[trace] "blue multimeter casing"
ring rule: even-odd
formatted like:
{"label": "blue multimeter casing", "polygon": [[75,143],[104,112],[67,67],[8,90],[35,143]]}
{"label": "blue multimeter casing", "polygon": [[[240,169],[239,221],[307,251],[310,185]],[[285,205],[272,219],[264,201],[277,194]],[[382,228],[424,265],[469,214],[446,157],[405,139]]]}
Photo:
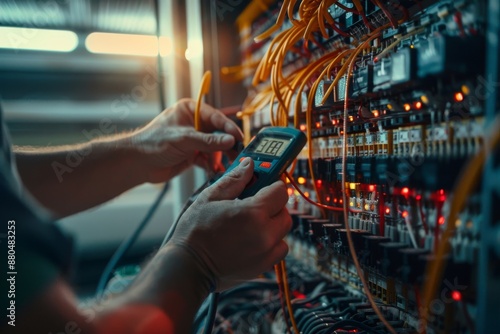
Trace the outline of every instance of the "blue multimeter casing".
{"label": "blue multimeter casing", "polygon": [[248,197],[255,195],[260,189],[271,184],[279,179],[281,175],[285,170],[293,161],[304,147],[307,141],[305,134],[297,129],[285,127],[267,127],[262,129],[240,153],[231,166],[227,169],[226,173],[237,167],[245,157],[250,157],[254,163],[254,176],[245,189],[238,198],[242,199]]}

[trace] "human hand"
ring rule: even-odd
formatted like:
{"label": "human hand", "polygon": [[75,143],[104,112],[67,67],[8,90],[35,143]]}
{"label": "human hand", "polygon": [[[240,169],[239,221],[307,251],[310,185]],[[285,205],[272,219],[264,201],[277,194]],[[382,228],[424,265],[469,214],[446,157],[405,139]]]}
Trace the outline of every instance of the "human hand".
{"label": "human hand", "polygon": [[217,291],[225,290],[243,281],[250,279],[267,270],[285,257],[288,251],[288,245],[282,240],[291,228],[291,219],[285,207],[288,199],[286,188],[281,180],[262,189],[254,196],[240,200],[236,199],[241,193],[252,178],[253,172],[253,161],[248,157],[237,167],[201,193],[197,199],[183,215],[171,240],[166,244],[179,246],[189,251],[197,261],[199,267],[203,274],[212,281]]}
{"label": "human hand", "polygon": [[[188,99],[182,99],[153,119],[150,123],[131,134],[132,144],[139,150],[147,175],[147,181],[155,183],[167,181],[193,164],[197,165],[213,172],[222,171],[221,161],[222,151],[228,152],[234,145],[236,141],[242,141],[243,136],[237,125],[221,112],[203,103],[200,112],[202,127],[199,132],[193,128],[195,101]],[[217,130],[225,132],[225,134],[215,134],[209,133]]]}

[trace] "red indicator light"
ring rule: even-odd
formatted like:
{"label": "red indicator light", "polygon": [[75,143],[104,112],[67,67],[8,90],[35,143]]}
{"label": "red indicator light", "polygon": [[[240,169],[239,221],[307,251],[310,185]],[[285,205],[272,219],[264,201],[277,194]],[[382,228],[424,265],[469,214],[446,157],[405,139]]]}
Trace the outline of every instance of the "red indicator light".
{"label": "red indicator light", "polygon": [[454,94],[454,98],[455,102],[462,102],[464,100],[464,96],[462,92],[457,92]]}
{"label": "red indicator light", "polygon": [[385,214],[388,214],[386,215],[390,214],[390,210],[391,211],[389,207],[386,207],[385,210]]}
{"label": "red indicator light", "polygon": [[321,123],[320,122],[316,122],[316,128],[320,128],[321,127]]}
{"label": "red indicator light", "polygon": [[326,202],[330,202],[330,198],[331,200],[330,196],[326,196],[326,199],[325,197]]}
{"label": "red indicator light", "polygon": [[402,217],[405,218],[408,216],[408,212],[407,211],[403,211],[402,213]]}
{"label": "red indicator light", "polygon": [[403,106],[404,110],[406,111],[410,111],[411,109],[411,105],[407,103],[406,102]]}
{"label": "red indicator light", "polygon": [[438,220],[438,223],[439,225],[443,225],[445,223],[445,219],[444,216],[440,216]]}
{"label": "red indicator light", "polygon": [[414,105],[416,109],[421,109],[422,107],[422,102],[418,101],[414,103]]}
{"label": "red indicator light", "polygon": [[318,188],[322,186],[322,180],[316,180],[316,185]]}
{"label": "red indicator light", "polygon": [[341,205],[343,203],[343,199],[340,199],[339,202]]}
{"label": "red indicator light", "polygon": [[369,185],[368,190],[369,188],[370,193],[371,192],[375,191],[375,187],[376,189],[375,185]]}
{"label": "red indicator light", "polygon": [[333,202],[336,203],[338,202],[337,198],[334,198]]}
{"label": "red indicator light", "polygon": [[407,196],[409,193],[409,188],[405,187],[401,189],[401,194],[405,196]]}
{"label": "red indicator light", "polygon": [[453,290],[451,293],[451,298],[455,301],[461,301],[462,297],[461,292],[456,290]]}
{"label": "red indicator light", "polygon": [[334,119],[331,121],[333,125],[336,125],[337,123],[335,119]]}
{"label": "red indicator light", "polygon": [[417,201],[420,201],[422,197],[420,194],[415,197]]}

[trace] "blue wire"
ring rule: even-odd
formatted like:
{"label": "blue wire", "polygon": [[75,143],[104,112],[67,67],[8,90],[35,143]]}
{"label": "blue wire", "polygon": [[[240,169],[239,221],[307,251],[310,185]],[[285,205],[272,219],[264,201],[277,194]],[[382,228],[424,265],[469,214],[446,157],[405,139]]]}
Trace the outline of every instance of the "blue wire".
{"label": "blue wire", "polygon": [[101,297],[103,293],[110,276],[112,273],[115,267],[123,256],[130,248],[134,243],[144,228],[148,223],[151,219],[164,197],[169,187],[168,183],[165,183],[161,191],[157,197],[155,201],[148,211],[146,215],[141,222],[134,231],[127,239],[122,242],[109,261],[106,266],[101,276],[96,290],[96,294],[97,298]]}

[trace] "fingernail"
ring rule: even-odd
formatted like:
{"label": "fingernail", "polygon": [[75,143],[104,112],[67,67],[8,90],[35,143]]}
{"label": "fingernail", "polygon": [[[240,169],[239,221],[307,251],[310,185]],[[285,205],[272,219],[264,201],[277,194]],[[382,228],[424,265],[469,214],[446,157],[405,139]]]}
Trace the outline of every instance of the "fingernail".
{"label": "fingernail", "polygon": [[241,161],[240,166],[243,167],[247,167],[250,163],[251,158],[247,157]]}
{"label": "fingernail", "polygon": [[222,135],[221,139],[221,143],[225,144],[229,144],[233,143],[234,139],[233,136],[226,134],[224,135]]}

